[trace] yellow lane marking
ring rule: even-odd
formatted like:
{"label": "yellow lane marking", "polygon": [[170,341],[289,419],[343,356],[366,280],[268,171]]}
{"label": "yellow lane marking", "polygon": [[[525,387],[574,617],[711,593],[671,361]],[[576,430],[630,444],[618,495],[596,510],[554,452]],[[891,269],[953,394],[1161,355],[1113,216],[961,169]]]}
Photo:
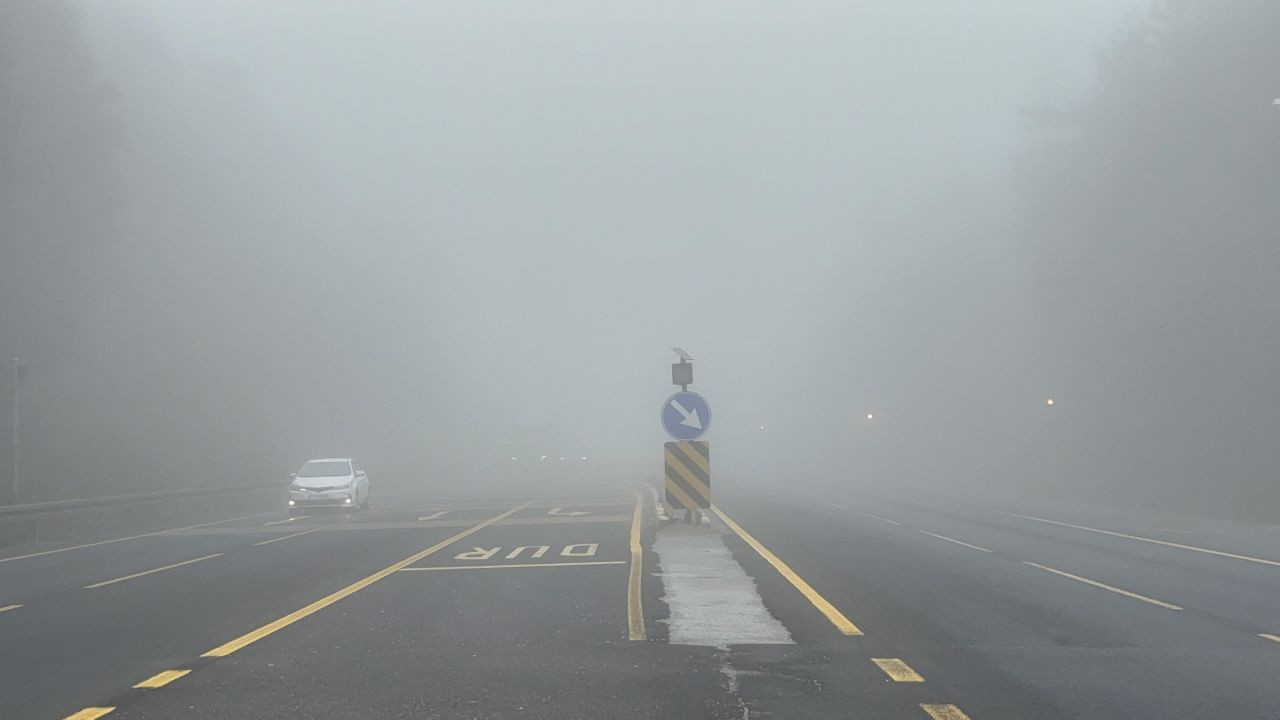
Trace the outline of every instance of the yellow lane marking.
{"label": "yellow lane marking", "polygon": [[0,607],[0,613],[8,611],[17,609],[23,607],[20,603],[11,605]]}
{"label": "yellow lane marking", "polygon": [[789,566],[730,518],[716,506],[712,505],[711,510],[787,580],[844,635],[855,636],[864,635],[860,629],[792,570]]}
{"label": "yellow lane marking", "polygon": [[192,671],[188,669],[182,669],[178,670],[165,670],[132,686],[137,689],[152,689],[162,687],[186,675]]}
{"label": "yellow lane marking", "polygon": [[1275,642],[1280,643],[1280,636],[1272,634],[1261,633],[1257,636]]}
{"label": "yellow lane marking", "polygon": [[969,717],[954,705],[948,704],[921,704],[920,707],[934,720],[970,720]]}
{"label": "yellow lane marking", "polygon": [[1024,564],[1067,578],[1128,597],[1172,610],[1182,610],[1182,607],[1168,603],[1146,596],[1109,585],[1033,562],[1024,561]]}
{"label": "yellow lane marking", "polygon": [[93,584],[84,586],[84,589],[94,589],[137,578],[172,569],[192,564],[198,562],[214,558],[223,556],[223,553],[218,553],[185,561],[108,580]]}
{"label": "yellow lane marking", "polygon": [[994,552],[992,550],[971,544],[949,537],[923,530],[918,530],[923,534],[958,545],[975,550],[988,553]]}
{"label": "yellow lane marking", "polygon": [[893,658],[872,658],[871,660],[895,682],[924,682],[924,678],[911,668],[901,659]]}
{"label": "yellow lane marking", "polygon": [[1042,518],[995,510],[997,514],[1029,520],[1126,539],[1154,544],[1211,555],[1261,564],[1280,567],[1280,561],[1272,560],[1172,542],[1068,523]]}
{"label": "yellow lane marking", "polygon": [[64,720],[95,720],[104,716],[110,713],[116,709],[115,707],[88,707],[70,715],[65,717]]}
{"label": "yellow lane marking", "polygon": [[317,527],[306,530],[281,536],[260,542],[254,543],[254,546],[260,546],[270,544],[316,532],[326,528],[322,527]]}
{"label": "yellow lane marking", "polygon": [[862,511],[855,511],[856,513],[861,515],[888,523],[897,526],[902,526],[901,522],[896,521],[870,513]]}
{"label": "yellow lane marking", "polygon": [[490,518],[408,557],[304,607],[204,653],[201,657],[225,657],[300,620],[317,612],[454,543],[504,519],[525,508],[529,503],[524,503],[503,513]]}
{"label": "yellow lane marking", "polygon": [[1,563],[37,557],[57,553],[99,546],[171,533],[175,533],[218,524],[259,517],[272,513],[264,512],[193,525],[167,530],[157,531],[138,535],[107,540],[32,553],[13,557],[0,558]]}
{"label": "yellow lane marking", "polygon": [[567,562],[512,564],[477,565],[409,567],[401,568],[399,572],[458,570],[503,569],[524,568],[557,567],[584,566],[619,565],[626,564],[626,561],[601,561]]}
{"label": "yellow lane marking", "polygon": [[630,546],[630,564],[628,582],[628,601],[627,605],[629,641],[645,641],[647,636],[642,607],[642,572],[643,550],[641,544],[641,533],[643,514],[643,499],[639,492],[632,490],[635,501],[629,540]]}

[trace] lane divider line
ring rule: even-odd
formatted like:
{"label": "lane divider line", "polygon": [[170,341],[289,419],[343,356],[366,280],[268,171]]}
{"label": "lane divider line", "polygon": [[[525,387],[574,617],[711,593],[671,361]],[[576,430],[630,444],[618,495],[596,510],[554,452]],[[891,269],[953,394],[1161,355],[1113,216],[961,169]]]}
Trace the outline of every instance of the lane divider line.
{"label": "lane divider line", "polygon": [[300,620],[309,616],[387,577],[392,574],[417,562],[456,542],[499,522],[527,507],[531,503],[525,503],[479,523],[331,594],[250,632],[203,653],[201,657],[225,657]]}
{"label": "lane divider line", "polygon": [[1029,561],[1023,561],[1023,564],[1043,570],[1051,573],[1118,594],[1171,610],[1182,610],[1182,607],[1146,596],[1073,574]]}
{"label": "lane divider line", "polygon": [[860,636],[864,633],[851,621],[797,574],[784,562],[713,504],[710,509],[732,530],[745,541],[786,579],[843,634],[849,636]]}
{"label": "lane divider line", "polygon": [[83,589],[95,589],[164,571],[223,556],[223,552],[205,556],[152,569],[116,578],[84,586]]}
{"label": "lane divider line", "polygon": [[894,658],[872,658],[871,661],[875,664],[887,675],[895,682],[904,682],[923,683],[925,679],[900,659]]}
{"label": "lane divider line", "polygon": [[0,558],[0,563],[15,561],[69,551],[99,546],[172,533],[241,520],[255,518],[273,514],[271,511],[253,514],[171,529],[158,531],[137,535],[54,549],[11,557]]}
{"label": "lane divider line", "polygon": [[971,544],[952,538],[920,529],[919,532],[929,536],[971,549],[987,553],[992,553],[993,551],[989,549]]}
{"label": "lane divider line", "polygon": [[596,561],[537,563],[452,566],[405,567],[398,571],[402,572],[465,570],[505,569],[522,568],[558,567],[617,565],[627,564],[627,561],[617,560],[619,561]]}
{"label": "lane divider line", "polygon": [[1273,634],[1261,633],[1257,635],[1261,638],[1269,640],[1280,644],[1280,636]]}
{"label": "lane divider line", "polygon": [[17,609],[24,606],[21,604],[11,604],[13,605],[4,606],[0,607],[0,613]]}
{"label": "lane divider line", "polygon": [[133,688],[138,689],[153,689],[160,688],[190,673],[191,669],[180,669],[176,670],[169,670],[163,671],[134,685]]}
{"label": "lane divider line", "polygon": [[329,526],[321,526],[298,532],[285,535],[252,544],[255,546],[262,546],[305,535],[321,530]]}
{"label": "lane divider line", "polygon": [[847,510],[848,508],[842,505],[835,503],[823,500],[822,502],[832,507],[842,510]]}
{"label": "lane divider line", "polygon": [[64,718],[64,720],[96,720],[110,713],[116,709],[115,707],[87,707]]}
{"label": "lane divider line", "polygon": [[1211,555],[1271,566],[1280,567],[1280,561],[1272,560],[1178,543],[1074,524],[1032,516],[1024,515],[997,510],[992,510],[997,514],[1085,531],[1126,539],[1159,545]]}
{"label": "lane divider line", "polygon": [[901,526],[903,524],[897,521],[876,515],[868,512],[855,510],[856,513],[863,516],[878,520],[897,526]]}
{"label": "lane divider line", "polygon": [[934,720],[970,720],[968,716],[960,710],[957,706],[949,704],[920,704],[920,708],[926,712]]}
{"label": "lane divider line", "polygon": [[647,637],[642,604],[642,581],[643,549],[641,543],[641,533],[643,518],[643,499],[639,492],[632,490],[635,502],[629,539],[630,553],[630,560],[627,595],[628,637],[630,641],[645,641]]}
{"label": "lane divider line", "polygon": [[311,516],[292,516],[287,518],[278,520],[270,521],[264,523],[264,526],[268,526],[291,523],[297,520],[306,518]]}

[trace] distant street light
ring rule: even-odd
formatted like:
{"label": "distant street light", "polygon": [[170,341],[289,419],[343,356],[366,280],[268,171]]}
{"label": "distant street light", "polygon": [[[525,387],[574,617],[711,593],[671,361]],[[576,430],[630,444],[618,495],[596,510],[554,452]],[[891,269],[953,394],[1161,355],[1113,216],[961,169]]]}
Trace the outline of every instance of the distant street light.
{"label": "distant street light", "polygon": [[874,419],[874,415],[872,413],[868,413],[866,416],[867,421],[868,420],[872,420]]}
{"label": "distant street light", "polygon": [[1055,400],[1051,397],[1046,399],[1045,404],[1048,406],[1054,406],[1055,404]]}
{"label": "distant street light", "polygon": [[588,458],[586,456],[582,456],[581,459],[581,461],[586,462]]}

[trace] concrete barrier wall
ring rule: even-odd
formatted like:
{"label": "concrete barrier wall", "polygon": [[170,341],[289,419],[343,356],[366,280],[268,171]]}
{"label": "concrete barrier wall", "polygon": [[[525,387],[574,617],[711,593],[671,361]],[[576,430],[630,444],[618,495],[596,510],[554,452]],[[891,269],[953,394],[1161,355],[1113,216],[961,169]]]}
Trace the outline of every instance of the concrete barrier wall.
{"label": "concrete barrier wall", "polygon": [[159,531],[249,514],[279,510],[282,506],[285,490],[284,484],[262,486],[110,498],[21,506],[0,507],[0,547],[47,542],[84,541]]}

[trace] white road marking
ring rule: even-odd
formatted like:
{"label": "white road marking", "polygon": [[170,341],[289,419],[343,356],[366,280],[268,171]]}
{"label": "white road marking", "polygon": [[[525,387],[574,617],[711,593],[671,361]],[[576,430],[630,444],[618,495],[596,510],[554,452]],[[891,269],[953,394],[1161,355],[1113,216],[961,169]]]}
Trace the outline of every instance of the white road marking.
{"label": "white road marking", "polygon": [[441,510],[434,513],[427,515],[419,516],[416,520],[420,522],[439,519],[450,512],[447,510]]}
{"label": "white road marking", "polygon": [[971,544],[949,537],[923,530],[917,530],[923,534],[958,545],[975,550],[988,553],[994,552],[992,550]]}
{"label": "white road marking", "polygon": [[669,644],[719,647],[724,649],[733,644],[794,644],[793,640],[784,626],[770,614],[760,597],[755,583],[734,559],[718,533],[696,526],[668,525],[659,531],[652,548],[657,554],[665,594],[663,598],[669,609]]}
{"label": "white road marking", "polygon": [[822,502],[832,507],[842,510],[847,510],[848,508],[839,504],[823,500]]}

